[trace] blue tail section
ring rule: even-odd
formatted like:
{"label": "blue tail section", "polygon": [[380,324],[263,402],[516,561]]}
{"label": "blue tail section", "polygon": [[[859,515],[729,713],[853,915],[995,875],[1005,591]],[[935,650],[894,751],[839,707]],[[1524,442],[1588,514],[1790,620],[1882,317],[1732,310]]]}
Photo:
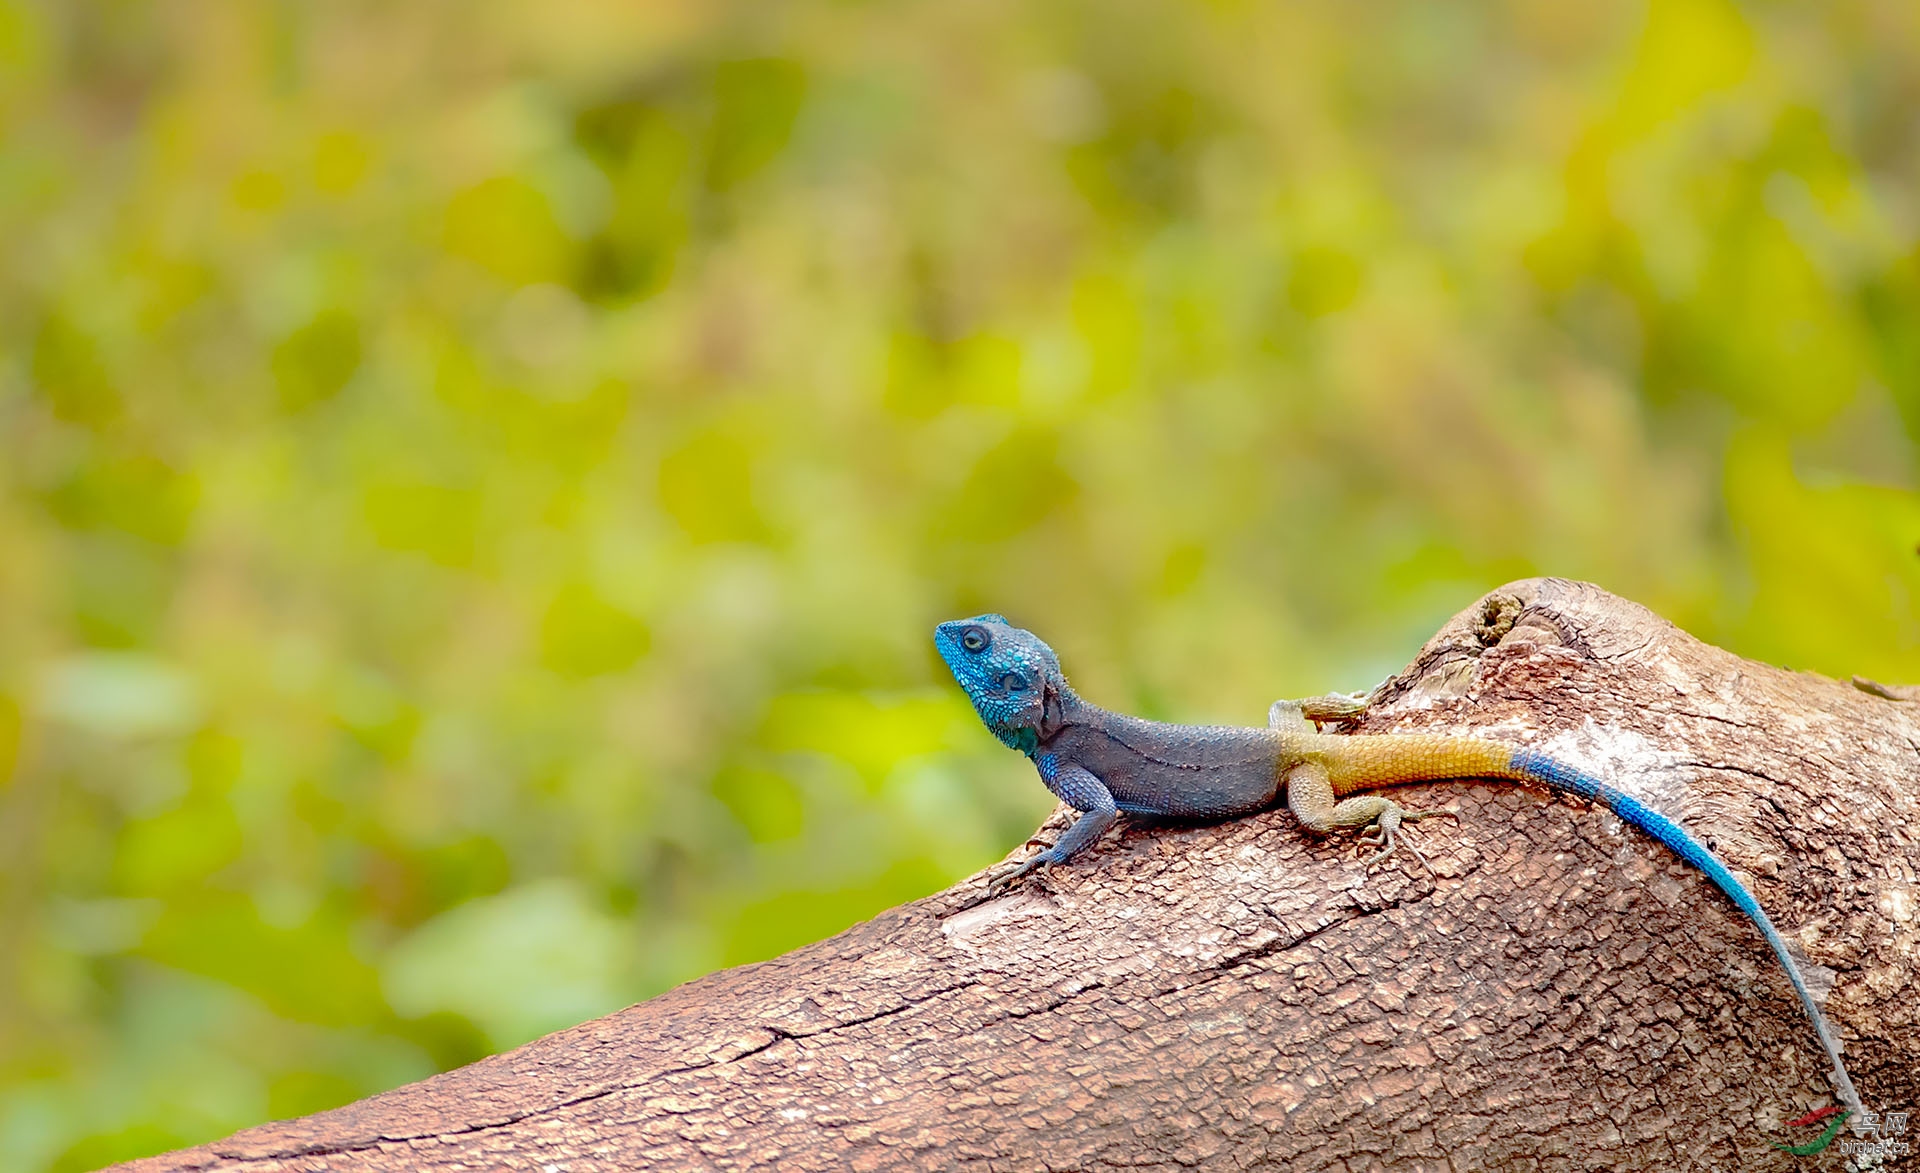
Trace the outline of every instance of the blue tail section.
{"label": "blue tail section", "polygon": [[1839,1045],[1786,944],[1751,892],[1706,847],[1671,820],[1632,797],[1579,770],[1535,750],[1515,750],[1509,765],[1514,772],[1580,796],[1595,799],[1705,873],[1757,926],[1776,955],[1801,1000],[1832,1065],[1832,1076],[1837,1100],[1857,1113],[1863,1108],[1846,1072]]}

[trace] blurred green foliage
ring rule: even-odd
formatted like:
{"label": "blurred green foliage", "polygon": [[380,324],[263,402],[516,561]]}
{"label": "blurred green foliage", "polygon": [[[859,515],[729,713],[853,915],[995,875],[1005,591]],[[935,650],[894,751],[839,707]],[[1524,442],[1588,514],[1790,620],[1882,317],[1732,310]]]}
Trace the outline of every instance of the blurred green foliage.
{"label": "blurred green foliage", "polygon": [[1093,699],[1160,717],[1258,721],[1272,696],[1365,686],[1402,663],[1439,621],[1499,581],[1540,572],[1595,579],[1744,654],[1831,673],[1920,678],[1920,508],[1913,493],[1920,404],[1920,10],[1906,3],[1208,3],[1088,0],[1063,4],[183,3],[0,0],[0,1116],[0,1168],[77,1169],[340,1103],[612,1009],[710,969],[779,953],[990,862],[1050,805],[1026,768],[977,729],[927,646],[934,621],[992,607],[1047,634]]}

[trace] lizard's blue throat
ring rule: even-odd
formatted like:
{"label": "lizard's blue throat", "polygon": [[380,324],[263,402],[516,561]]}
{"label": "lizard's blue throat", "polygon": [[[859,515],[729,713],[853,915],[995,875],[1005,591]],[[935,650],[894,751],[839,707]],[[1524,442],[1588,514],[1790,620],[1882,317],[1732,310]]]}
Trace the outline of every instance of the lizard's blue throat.
{"label": "lizard's blue throat", "polygon": [[1010,728],[989,726],[990,730],[1001,742],[1031,758],[1037,754],[1039,738],[1037,731],[1031,727],[1025,726]]}

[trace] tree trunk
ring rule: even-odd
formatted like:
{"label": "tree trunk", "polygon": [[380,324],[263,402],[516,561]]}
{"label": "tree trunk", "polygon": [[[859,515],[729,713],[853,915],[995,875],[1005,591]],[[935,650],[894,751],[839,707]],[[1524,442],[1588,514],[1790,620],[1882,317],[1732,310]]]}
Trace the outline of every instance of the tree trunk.
{"label": "tree trunk", "polygon": [[[1790,1169],[1808,1164],[1773,1148],[1820,1132],[1784,1123],[1830,1100],[1823,1056],[1802,1008],[1755,927],[1701,875],[1605,810],[1515,785],[1452,782],[1404,789],[1410,808],[1458,807],[1459,822],[1427,822],[1412,831],[1432,868],[1404,852],[1368,874],[1349,841],[1309,838],[1283,809],[1213,826],[1124,826],[1072,864],[989,901],[978,876],[791,954],[696,980],[652,1000],[473,1065],[342,1108],[124,1166],[125,1170],[296,1170],[1067,1169],[1118,1167]],[[1542,578],[1501,587],[1446,624],[1353,732],[1466,731],[1538,747],[1632,787],[1711,846],[1749,885],[1785,935],[1804,950],[1869,1109],[1920,1109],[1920,1010],[1909,976],[1920,944],[1920,704],[1740,659],[1592,586]],[[1838,1143],[1813,1166],[1838,1167]]]}

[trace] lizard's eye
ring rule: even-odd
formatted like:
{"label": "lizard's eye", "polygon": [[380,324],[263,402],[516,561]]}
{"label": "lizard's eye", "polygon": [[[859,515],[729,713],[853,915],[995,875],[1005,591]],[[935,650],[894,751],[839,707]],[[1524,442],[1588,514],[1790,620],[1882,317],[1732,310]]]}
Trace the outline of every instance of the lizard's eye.
{"label": "lizard's eye", "polygon": [[1000,686],[1007,691],[1014,692],[1023,690],[1025,686],[1025,681],[1019,674],[1009,673],[1000,678]]}
{"label": "lizard's eye", "polygon": [[977,653],[985,650],[989,642],[987,634],[979,628],[970,628],[962,634],[960,642],[965,650],[972,653]]}

